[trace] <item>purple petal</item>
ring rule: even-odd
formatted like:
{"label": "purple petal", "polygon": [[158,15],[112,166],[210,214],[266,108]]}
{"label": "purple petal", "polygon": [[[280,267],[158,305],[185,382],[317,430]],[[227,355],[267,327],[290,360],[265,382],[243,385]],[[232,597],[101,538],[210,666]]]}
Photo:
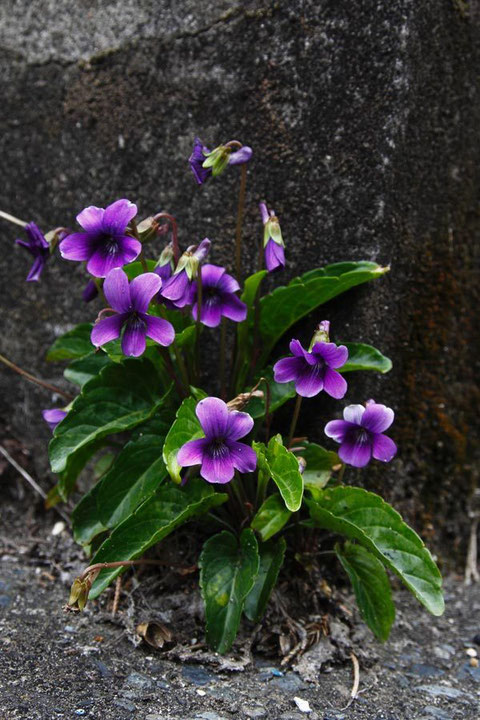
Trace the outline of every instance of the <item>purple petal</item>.
{"label": "purple petal", "polygon": [[94,325],[91,334],[91,341],[94,346],[98,347],[105,344],[110,341],[119,337],[123,323],[126,318],[124,314],[116,314],[109,317],[101,319],[99,322]]}
{"label": "purple petal", "polygon": [[229,425],[226,437],[231,441],[235,441],[247,435],[252,429],[254,424],[254,420],[248,413],[236,411],[231,411],[229,414]]}
{"label": "purple petal", "polygon": [[120,268],[116,268],[109,272],[103,284],[103,290],[106,298],[110,306],[119,313],[126,313],[131,307],[131,303],[129,285],[128,279],[126,273]]}
{"label": "purple petal", "polygon": [[328,422],[324,429],[326,435],[334,440],[339,443],[343,442],[346,436],[348,431],[353,427],[352,424],[343,420],[335,420]]}
{"label": "purple petal", "polygon": [[27,282],[38,281],[44,268],[47,260],[43,257],[37,257],[34,261],[27,276],[26,280]]}
{"label": "purple petal", "polygon": [[247,316],[247,305],[235,295],[230,293],[228,294],[224,294],[221,299],[222,311],[224,316],[236,322],[243,322]]}
{"label": "purple petal", "polygon": [[99,233],[102,229],[102,223],[105,211],[105,209],[94,206],[89,206],[83,210],[77,215],[76,219],[83,229],[90,233]]}
{"label": "purple petal", "polygon": [[[219,285],[220,281],[226,272],[225,268],[211,264],[207,264],[201,267],[202,285],[206,287],[216,287]],[[235,289],[239,290],[239,286]]]}
{"label": "purple petal", "polygon": [[168,262],[163,265],[156,266],[153,271],[153,272],[159,276],[163,284],[167,280],[172,276],[172,269],[171,264],[172,263]]}
{"label": "purple petal", "polygon": [[30,242],[30,246],[33,246],[39,250],[45,250],[49,249],[49,245],[40,229],[38,227],[34,222],[29,222],[25,227],[25,231],[28,237]]}
{"label": "purple petal", "polygon": [[[220,298],[217,296],[208,298],[203,304],[201,310],[201,322],[208,327],[217,327],[220,323],[222,315],[222,306]],[[198,303],[195,303],[192,308],[192,315],[195,320],[197,319],[198,311]]]}
{"label": "purple petal", "polygon": [[56,408],[52,409],[48,409],[42,411],[43,418],[49,426],[52,432],[59,423],[66,417],[67,413],[65,410]]}
{"label": "purple petal", "polygon": [[85,303],[92,301],[98,294],[98,289],[96,284],[94,280],[89,280],[86,285],[82,293],[82,298]]}
{"label": "purple petal", "polygon": [[148,337],[163,346],[169,346],[175,340],[175,332],[171,323],[162,318],[147,315],[143,315],[142,318],[146,324],[146,333]]}
{"label": "purple petal", "polygon": [[305,397],[313,397],[323,390],[324,386],[324,371],[315,366],[310,368],[309,366],[303,368],[299,375],[295,381],[295,387],[298,395]]}
{"label": "purple petal", "polygon": [[89,259],[94,251],[95,245],[95,240],[94,236],[84,233],[72,233],[62,240],[59,245],[61,256],[65,259],[77,261],[84,261]]}
{"label": "purple petal", "polygon": [[162,285],[162,281],[158,275],[152,272],[148,272],[134,278],[130,284],[130,295],[132,308],[138,312],[144,313],[147,312],[149,304],[152,299],[160,289]]}
{"label": "purple petal", "polygon": [[196,407],[196,413],[205,435],[210,438],[217,438],[226,437],[229,427],[229,412],[226,403],[222,400],[216,397],[207,397],[199,402]]}
{"label": "purple petal", "polygon": [[363,415],[365,411],[365,406],[358,404],[353,404],[346,407],[343,412],[344,420],[353,424],[360,425]]}
{"label": "purple petal", "polygon": [[231,294],[236,292],[240,290],[240,286],[236,279],[232,276],[226,273],[219,279],[218,286],[219,290],[225,293]]}
{"label": "purple petal", "polygon": [[393,459],[397,452],[397,447],[393,440],[391,440],[388,436],[381,434],[375,434],[373,438],[373,457],[378,460],[385,462],[388,462]]}
{"label": "purple petal", "polygon": [[206,443],[209,442],[204,438],[190,441],[181,447],[177,454],[177,462],[181,467],[197,465],[202,463]]}
{"label": "purple petal", "polygon": [[348,358],[348,349],[344,345],[338,346],[334,343],[324,343],[320,342],[315,344],[312,350],[313,353],[322,357],[326,364],[334,369],[343,366],[346,362]]}
{"label": "purple petal", "polygon": [[233,462],[234,467],[240,472],[245,473],[252,472],[255,470],[257,462],[257,456],[254,450],[249,446],[243,443],[228,441],[228,445]]}
{"label": "purple petal", "polygon": [[305,367],[304,359],[299,357],[289,357],[279,360],[274,366],[274,380],[279,383],[284,383],[292,381],[296,379],[300,373]]}
{"label": "purple petal", "polygon": [[372,444],[370,440],[365,441],[358,438],[357,434],[352,433],[350,437],[345,440],[341,445],[338,451],[338,455],[342,461],[355,467],[364,467],[370,461],[372,452]]}
{"label": "purple petal", "polygon": [[161,295],[174,303],[179,308],[189,304],[190,289],[191,283],[185,270],[181,270],[180,272],[175,274],[167,281],[166,281],[161,290]]}
{"label": "purple petal", "polygon": [[202,184],[211,176],[212,172],[211,168],[203,168],[203,162],[205,161],[206,157],[204,153],[209,153],[208,148],[203,144],[199,138],[195,138],[194,147],[191,155],[189,159],[190,166],[196,180],[199,185]]}
{"label": "purple petal", "polygon": [[138,357],[144,353],[146,346],[146,323],[139,316],[130,315],[123,334],[121,345],[123,354],[127,356]]}
{"label": "purple petal", "polygon": [[335,399],[340,399],[344,397],[347,391],[347,383],[343,377],[343,376],[334,370],[327,368],[324,372],[323,380],[325,392]]}
{"label": "purple petal", "polygon": [[299,341],[294,339],[290,343],[289,347],[292,354],[298,357],[303,357],[307,363],[311,366],[317,365],[317,358],[311,353],[305,350]]}
{"label": "purple petal", "polygon": [[212,452],[207,450],[204,454],[200,474],[206,480],[211,483],[219,483],[224,484],[232,480],[234,473],[234,464],[232,455],[228,447],[225,444],[222,448],[217,448]]}
{"label": "purple petal", "polygon": [[235,165],[247,163],[251,158],[253,154],[252,148],[248,146],[244,146],[239,149],[231,154],[228,161],[228,165]]}
{"label": "purple petal", "polygon": [[112,250],[110,242],[104,242],[100,245],[97,245],[97,248],[87,263],[87,271],[97,277],[106,277],[111,270],[129,263],[137,257],[141,250],[141,243],[133,238],[126,237],[115,237],[117,247]]}
{"label": "purple petal", "polygon": [[103,228],[105,232],[108,232],[114,235],[123,235],[128,224],[137,214],[137,206],[126,199],[121,199],[109,205],[105,210],[103,220]]}
{"label": "purple petal", "polygon": [[285,255],[283,246],[277,243],[272,239],[269,240],[265,248],[265,262],[268,272],[272,273],[281,270],[285,267]]}
{"label": "purple petal", "polygon": [[201,263],[206,259],[209,253],[211,245],[211,241],[207,238],[204,238],[199,244],[193,253],[196,259]]}
{"label": "purple petal", "polygon": [[361,423],[363,427],[374,433],[381,433],[390,427],[394,419],[394,411],[382,404],[378,404],[374,403],[367,406],[363,415]]}
{"label": "purple petal", "polygon": [[262,223],[265,225],[269,219],[269,215],[267,207],[265,203],[261,202],[260,204],[259,202],[259,208],[261,215]]}

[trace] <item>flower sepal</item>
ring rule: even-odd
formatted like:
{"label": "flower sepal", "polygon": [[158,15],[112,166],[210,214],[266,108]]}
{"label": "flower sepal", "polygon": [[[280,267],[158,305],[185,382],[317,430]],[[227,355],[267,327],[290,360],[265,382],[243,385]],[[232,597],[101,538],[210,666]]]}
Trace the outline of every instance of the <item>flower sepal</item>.
{"label": "flower sepal", "polygon": [[206,169],[211,168],[212,176],[215,177],[221,174],[225,170],[229,163],[231,152],[232,154],[232,148],[222,145],[220,145],[206,155],[206,158],[202,164],[202,167]]}

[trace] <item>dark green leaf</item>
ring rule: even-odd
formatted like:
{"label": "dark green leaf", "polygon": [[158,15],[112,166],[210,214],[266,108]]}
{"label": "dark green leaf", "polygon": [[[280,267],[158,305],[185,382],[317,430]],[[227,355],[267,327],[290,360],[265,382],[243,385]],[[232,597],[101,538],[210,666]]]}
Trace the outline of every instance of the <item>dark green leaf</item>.
{"label": "dark green leaf", "polygon": [[252,530],[247,529],[242,532],[239,545],[237,539],[232,533],[224,531],[210,538],[205,544],[200,557],[200,585],[205,606],[206,620],[206,642],[219,653],[224,653],[229,650],[236,636],[245,599],[252,588],[259,568],[259,560],[257,540]]}
{"label": "dark green leaf", "polygon": [[343,535],[357,541],[369,550],[389,568],[395,572],[414,595],[433,615],[441,615],[444,610],[444,601],[441,588],[442,582],[440,573],[428,550],[418,535],[404,522],[399,514],[379,496],[360,488],[340,486],[335,488],[325,490],[318,501],[307,500],[311,516],[317,526]]}
{"label": "dark green leaf", "polygon": [[196,415],[195,410],[199,400],[207,395],[201,391],[197,391],[197,397],[190,396],[183,401],[176,414],[176,418],[169,431],[166,437],[163,452],[163,459],[169,474],[173,481],[177,483],[181,483],[181,478],[180,474],[181,468],[177,462],[177,455],[180,448],[187,442],[191,440],[196,439],[204,435],[198,419]]}
{"label": "dark green leaf", "polygon": [[93,347],[90,340],[90,336],[93,325],[90,323],[84,323],[78,325],[74,328],[55,340],[48,352],[46,357],[47,361],[55,362],[63,360],[68,360],[82,357],[92,352]]}
{"label": "dark green leaf", "polygon": [[[206,513],[212,508],[223,503],[228,499],[228,495],[217,492],[206,482],[198,478],[194,478],[183,488],[170,483],[160,486],[154,495],[145,502],[131,515],[113,531],[111,535],[101,546],[90,563],[112,562],[135,559],[143,555],[148,548],[159,542],[179,526],[196,516]],[[101,571],[94,583],[90,594],[92,598],[97,597],[124,568],[110,568]]]}
{"label": "dark green leaf", "polygon": [[103,351],[98,352],[91,352],[85,356],[72,361],[64,371],[65,378],[72,383],[82,387],[87,382],[97,375],[104,367],[110,363],[108,356]]}
{"label": "dark green leaf", "polygon": [[260,367],[264,364],[275,344],[292,325],[321,305],[349,289],[383,275],[388,270],[373,263],[343,263],[338,266],[331,266],[308,273],[303,277],[294,279],[288,286],[276,288],[272,293],[263,297],[260,302],[261,313],[260,322],[260,333],[263,345],[262,352],[259,362]]}
{"label": "dark green leaf", "polygon": [[91,458],[104,444],[104,440],[100,439],[87,445],[83,446],[74,454],[66,467],[59,474],[59,480],[57,487],[59,493],[63,501],[66,501],[75,488],[77,479],[80,473]]}
{"label": "dark green leaf", "polygon": [[49,446],[49,452],[52,471],[57,473],[68,472],[79,452],[106,436],[132,428],[148,419],[166,400],[159,377],[152,363],[146,359],[125,360],[122,364],[108,365],[84,386],[80,395],[75,399],[67,416],[56,428]]}
{"label": "dark green leaf", "polygon": [[339,340],[337,344],[343,344],[348,348],[349,356],[346,364],[337,370],[343,374],[347,372],[360,370],[375,371],[382,373],[386,373],[390,371],[392,367],[392,363],[390,359],[385,356],[377,349],[369,345],[361,343],[341,343]]}
{"label": "dark green leaf", "polygon": [[258,623],[264,615],[266,607],[272,591],[277,581],[279,572],[283,563],[284,555],[286,547],[286,543],[284,537],[261,545],[259,548],[260,560],[258,573],[253,587],[246,598],[244,611],[246,616],[253,622]]}
{"label": "dark green leaf", "polygon": [[[140,261],[136,261],[128,264],[123,267],[129,281],[146,272],[143,267],[142,263]],[[147,268],[147,272],[153,272],[157,261],[150,259],[146,260]]]}
{"label": "dark green leaf", "polygon": [[98,498],[101,481],[99,481],[82,497],[81,501],[77,504],[72,513],[72,522],[74,538],[76,542],[87,546],[95,536],[108,529],[101,523]]}
{"label": "dark green leaf", "polygon": [[304,448],[298,453],[303,457],[306,462],[306,467],[303,473],[305,488],[309,490],[315,499],[317,496],[317,492],[322,490],[328,482],[331,476],[333,467],[342,463],[341,462],[336,452],[330,451],[315,443],[304,443]]}
{"label": "dark green leaf", "polygon": [[143,502],[154,493],[157,488],[167,476],[167,472],[162,456],[163,445],[174,413],[168,409],[161,416],[155,417],[137,429],[131,441],[127,443],[116,459],[113,465],[103,478],[97,496],[102,524],[108,528],[113,528],[124,520]]}
{"label": "dark green leaf", "polygon": [[381,562],[371,553],[361,545],[346,542],[343,548],[337,544],[335,550],[344,569],[350,578],[360,612],[365,622],[379,640],[383,642],[387,640],[395,617],[395,608],[393,602],[389,580],[386,572]]}
{"label": "dark green leaf", "polygon": [[293,512],[297,511],[301,505],[303,494],[303,479],[300,473],[297,459],[294,454],[287,450],[284,446],[280,434],[272,437],[267,447],[262,443],[253,442],[252,446],[257,454],[258,459],[259,469],[269,475],[274,481],[278,488],[287,508]]}
{"label": "dark green leaf", "polygon": [[280,495],[274,494],[267,498],[257,512],[251,523],[252,529],[259,533],[262,541],[266,541],[282,529],[292,514],[285,506],[285,504]]}

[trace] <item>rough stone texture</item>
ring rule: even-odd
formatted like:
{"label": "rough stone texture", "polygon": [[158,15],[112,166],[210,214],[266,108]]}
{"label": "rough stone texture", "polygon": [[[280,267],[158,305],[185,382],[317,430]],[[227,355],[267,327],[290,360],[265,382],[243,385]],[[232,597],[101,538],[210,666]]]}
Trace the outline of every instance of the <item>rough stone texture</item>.
{"label": "rough stone texture", "polygon": [[[382,487],[422,531],[442,529],[449,540],[462,541],[466,495],[474,481],[472,439],[478,426],[474,321],[478,305],[473,272],[480,222],[478,211],[480,102],[476,88],[479,68],[479,12],[477,0],[398,0],[394,2],[313,0],[229,2],[198,1],[108,0],[3,0],[0,9],[0,51],[1,83],[0,152],[2,172],[0,207],[48,228],[73,222],[75,214],[89,203],[102,205],[124,195],[138,202],[141,216],[165,208],[177,216],[184,245],[208,235],[215,242],[214,261],[231,262],[238,175],[232,171],[201,189],[195,187],[186,163],[195,134],[212,144],[236,137],[255,147],[255,160],[251,163],[245,233],[249,265],[252,270],[260,227],[256,203],[264,196],[277,209],[287,241],[290,275],[333,260],[366,259],[392,265],[392,275],[336,301],[321,314],[331,318],[337,338],[372,342],[393,358],[396,369],[386,377],[351,378],[350,400],[359,402],[370,396],[391,403],[398,415],[394,436],[402,450],[392,467],[369,474],[368,487]],[[59,383],[62,368],[36,363],[44,348],[72,323],[91,318],[94,311],[77,301],[84,282],[79,266],[52,262],[39,284],[23,284],[29,263],[19,248],[11,252],[16,229],[1,222],[2,351],[23,366]],[[2,406],[15,431],[35,449],[44,448],[48,433],[39,420],[39,408],[52,405],[53,397],[2,370]],[[315,433],[320,440],[322,424],[335,406],[315,404]],[[307,339],[318,316],[297,331]],[[38,471],[45,469],[45,449],[38,456]]]}

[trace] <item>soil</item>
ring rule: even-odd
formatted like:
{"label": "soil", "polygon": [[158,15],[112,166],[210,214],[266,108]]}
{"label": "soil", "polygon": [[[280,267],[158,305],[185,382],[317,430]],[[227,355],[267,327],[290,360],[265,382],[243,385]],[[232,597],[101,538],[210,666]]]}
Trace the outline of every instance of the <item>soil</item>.
{"label": "soil", "polygon": [[[245,623],[231,653],[222,657],[209,651],[203,643],[203,620],[195,570],[188,566],[188,553],[173,545],[168,552],[178,551],[177,562],[164,555],[162,567],[138,568],[124,575],[116,612],[112,613],[113,587],[79,614],[64,611],[70,586],[86,563],[81,551],[73,542],[67,523],[53,510],[45,511],[29,487],[6,465],[2,464],[2,529],[0,533],[0,720],[74,718],[161,720],[224,720],[228,718],[264,718],[268,720],[421,720],[479,720],[480,708],[480,600],[478,586],[464,587],[459,575],[446,578],[446,610],[444,617],[432,618],[404,590],[396,591],[397,617],[389,642],[381,646],[359,619],[352,596],[331,578],[319,584],[320,590],[297,605],[298,583],[284,578],[261,627]],[[164,647],[155,649],[144,642],[137,633],[138,624],[156,621]],[[352,702],[353,668],[359,662],[359,692]]]}

